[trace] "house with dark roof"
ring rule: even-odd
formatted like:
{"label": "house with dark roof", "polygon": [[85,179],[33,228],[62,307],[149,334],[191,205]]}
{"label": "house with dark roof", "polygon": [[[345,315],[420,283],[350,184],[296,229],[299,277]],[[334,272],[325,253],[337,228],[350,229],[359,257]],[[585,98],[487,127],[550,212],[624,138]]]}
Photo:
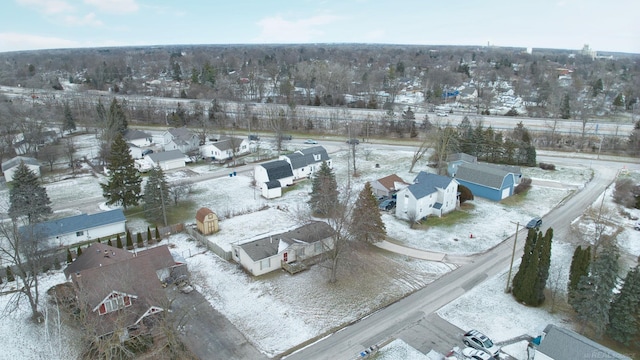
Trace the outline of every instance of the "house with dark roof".
{"label": "house with dark roof", "polygon": [[47,240],[51,246],[69,246],[77,243],[126,233],[126,229],[125,225],[126,219],[121,208],[93,214],[84,214],[23,226],[19,228],[20,234],[25,237],[35,237]]}
{"label": "house with dark roof", "polygon": [[457,169],[460,164],[469,163],[474,164],[478,163],[477,157],[464,153],[455,153],[447,155],[447,173],[451,176],[456,173]]}
{"label": "house with dark roof", "polygon": [[202,157],[221,162],[231,159],[235,156],[243,155],[250,151],[249,140],[244,138],[231,137],[227,136],[222,136],[216,141],[208,142],[198,148]]}
{"label": "house with dark roof", "polygon": [[173,275],[175,269],[185,268],[183,263],[176,262],[170,252],[167,245],[160,246],[132,254],[127,251],[102,244],[94,243],[64,270],[65,274],[73,283],[80,308],[84,310],[87,328],[97,338],[116,332],[124,339],[137,333],[148,333],[154,324],[153,315],[166,311],[170,306],[163,289],[163,282]]}
{"label": "house with dark roof", "polygon": [[123,137],[126,142],[140,148],[150,146],[153,142],[152,135],[143,131],[134,129],[127,129]]}
{"label": "house with dark roof", "polygon": [[456,209],[458,205],[458,182],[452,178],[422,171],[416,177],[411,185],[398,191],[396,201],[396,216],[403,219],[416,221],[429,216],[441,216]]}
{"label": "house with dark roof", "polygon": [[21,162],[37,176],[40,177],[40,163],[37,159],[29,157],[21,156],[17,156],[13,158],[1,163],[2,172],[4,173],[5,181],[9,182],[13,181],[13,176]]}
{"label": "house with dark roof", "polygon": [[187,154],[195,150],[198,150],[200,143],[198,136],[185,127],[179,128],[171,128],[163,133],[163,147],[165,151],[180,150],[183,154]]}
{"label": "house with dark roof", "polygon": [[585,337],[571,330],[559,327],[550,324],[544,329],[542,338],[539,345],[534,348],[534,360],[558,360],[581,359],[610,359],[631,360],[631,358],[616,352]]}
{"label": "house with dark roof", "polygon": [[378,197],[384,196],[391,197],[397,193],[400,190],[410,185],[410,184],[406,182],[396,174],[392,174],[374,181],[370,183],[375,196]]}
{"label": "house with dark roof", "polygon": [[291,166],[286,160],[277,160],[256,165],[254,168],[254,177],[256,186],[260,188],[262,193],[262,196],[268,199],[281,196],[281,188],[293,184],[294,176]]}
{"label": "house with dark roof", "polygon": [[326,162],[330,169],[332,166],[332,162],[325,148],[321,146],[315,146],[296,151],[290,154],[283,155],[279,158],[288,162],[291,166],[294,177],[294,180],[309,178],[320,167],[323,162]]}
{"label": "house with dark roof", "polygon": [[151,168],[158,166],[164,171],[166,171],[181,168],[186,166],[185,155],[179,150],[171,150],[167,151],[154,153],[149,154],[144,157],[145,161],[149,164]]}
{"label": "house with dark roof", "polygon": [[470,163],[463,163],[458,166],[455,173],[451,175],[462,185],[468,188],[476,196],[495,201],[499,201],[513,195],[515,189],[521,177],[519,170],[508,170],[503,167],[491,164],[479,163],[474,164]]}
{"label": "house with dark roof", "polygon": [[254,276],[260,275],[283,268],[293,263],[302,263],[307,259],[317,256],[333,248],[333,236],[335,232],[331,226],[321,221],[315,221],[295,229],[282,233],[270,235],[238,244],[232,245],[232,259]]}

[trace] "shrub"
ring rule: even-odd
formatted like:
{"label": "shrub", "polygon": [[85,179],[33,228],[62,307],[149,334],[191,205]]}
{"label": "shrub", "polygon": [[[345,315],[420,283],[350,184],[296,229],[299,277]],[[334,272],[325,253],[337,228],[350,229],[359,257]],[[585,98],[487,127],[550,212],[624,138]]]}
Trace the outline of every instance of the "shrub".
{"label": "shrub", "polygon": [[544,170],[548,170],[555,171],[555,166],[554,164],[544,163],[539,163],[539,167]]}
{"label": "shrub", "polygon": [[531,186],[532,180],[529,178],[522,178],[521,182],[516,187],[514,190],[514,194],[520,194],[526,192],[529,188],[530,190]]}

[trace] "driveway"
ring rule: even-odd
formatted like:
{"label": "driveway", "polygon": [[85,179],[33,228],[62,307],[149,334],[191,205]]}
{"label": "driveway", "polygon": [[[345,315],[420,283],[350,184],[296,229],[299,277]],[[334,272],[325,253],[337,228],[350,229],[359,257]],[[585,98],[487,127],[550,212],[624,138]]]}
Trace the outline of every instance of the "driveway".
{"label": "driveway", "polygon": [[166,289],[168,298],[173,299],[172,308],[178,319],[184,316],[180,333],[181,339],[190,350],[201,359],[268,359],[265,355],[259,352],[244,336],[240,331],[221,314],[213,308],[203,295],[195,290],[187,294],[181,293],[171,286]]}

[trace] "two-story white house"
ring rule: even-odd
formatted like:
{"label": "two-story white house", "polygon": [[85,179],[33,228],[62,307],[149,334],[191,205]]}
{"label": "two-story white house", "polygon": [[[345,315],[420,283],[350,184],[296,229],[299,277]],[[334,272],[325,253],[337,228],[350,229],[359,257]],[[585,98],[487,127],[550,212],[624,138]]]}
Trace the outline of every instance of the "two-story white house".
{"label": "two-story white house", "polygon": [[332,166],[332,162],[325,148],[321,146],[312,147],[296,151],[293,153],[280,156],[280,160],[286,160],[291,166],[294,178],[296,180],[310,177],[321,166],[322,162],[326,162],[330,169]]}
{"label": "two-story white house", "polygon": [[187,154],[193,151],[198,150],[200,143],[198,136],[186,128],[182,127],[183,128],[173,128],[169,129],[163,133],[163,147],[165,151],[180,150],[183,154]]}
{"label": "two-story white house", "polygon": [[421,171],[416,177],[411,185],[398,191],[397,195],[396,214],[398,218],[415,221],[422,219],[429,216],[441,216],[456,209],[458,205],[458,184],[455,179],[448,177]]}

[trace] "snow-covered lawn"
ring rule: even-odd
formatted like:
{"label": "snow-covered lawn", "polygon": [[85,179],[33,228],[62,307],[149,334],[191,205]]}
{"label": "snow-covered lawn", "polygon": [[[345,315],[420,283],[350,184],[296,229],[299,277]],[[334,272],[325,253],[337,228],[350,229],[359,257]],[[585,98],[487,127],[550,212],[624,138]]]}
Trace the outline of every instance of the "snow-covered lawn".
{"label": "snow-covered lawn", "polygon": [[[235,264],[227,262],[208,252],[185,234],[175,234],[169,240],[173,249],[186,258],[196,286],[219,312],[225,315],[263,353],[273,356],[357,319],[426,285],[452,269],[452,265],[413,259],[372,248],[354,253],[350,260],[341,264],[337,284],[327,284],[327,270],[318,266],[292,276],[282,271],[256,278],[251,277]],[[544,172],[538,169],[523,169],[524,175],[540,181],[521,202],[513,205],[498,204],[480,199],[473,200],[469,217],[454,226],[411,230],[406,222],[399,221],[389,214],[383,215],[389,236],[403,245],[428,250],[462,254],[486,251],[515,232],[514,220],[524,223],[534,216],[543,215],[589,180],[592,172],[587,168],[558,167],[556,172]],[[300,215],[306,211],[310,182],[303,182],[277,199],[265,200],[251,186],[250,173],[241,173],[236,176],[204,181],[194,185],[190,199],[199,207],[209,207],[220,216],[220,232],[212,236],[218,244],[229,250],[232,243],[259,237],[265,234],[284,231],[300,224]],[[560,315],[550,314],[547,308],[534,309],[517,306],[509,296],[494,290],[505,286],[506,268],[504,273],[487,281],[440,311],[440,315],[461,328],[478,327],[499,342],[523,333],[535,336],[549,323],[563,324],[566,320]],[[395,173],[410,183],[416,175],[407,171],[412,152],[378,150],[367,143],[359,146],[358,177],[347,179],[346,149],[330,148],[339,185],[350,181],[356,194],[366,181],[370,181]],[[28,313],[24,309],[0,320],[0,333],[5,338],[17,337],[16,349],[23,343],[39,343],[39,348],[20,353],[37,355],[24,357],[17,352],[6,358],[17,359],[38,358],[43,351],[58,344],[53,337],[48,339],[42,335],[43,328],[26,324]],[[54,202],[64,203],[80,196],[94,196],[100,192],[97,178],[71,179],[47,185],[49,195]],[[553,248],[553,266],[549,281],[558,273],[565,277],[573,250],[571,246],[556,242]],[[167,174],[170,181],[194,174],[226,170],[208,165],[194,165],[186,172],[178,171]],[[621,245],[628,251],[639,254],[637,232],[630,231],[621,233]],[[57,274],[43,277],[43,293],[51,285],[64,281],[63,275]],[[127,222],[132,231],[146,231],[147,223],[141,220]],[[387,349],[407,354],[405,358],[414,358],[411,351],[396,343]],[[519,344],[504,349],[518,358],[524,358]],[[416,165],[416,169],[427,169],[425,160]],[[478,298],[482,298],[482,310],[478,311]],[[0,198],[6,199],[7,193],[0,190]],[[17,328],[14,324],[21,321],[25,325]],[[0,302],[6,302],[6,296],[0,296]],[[74,355],[61,353],[60,358]],[[570,186],[555,186],[559,183]]]}

